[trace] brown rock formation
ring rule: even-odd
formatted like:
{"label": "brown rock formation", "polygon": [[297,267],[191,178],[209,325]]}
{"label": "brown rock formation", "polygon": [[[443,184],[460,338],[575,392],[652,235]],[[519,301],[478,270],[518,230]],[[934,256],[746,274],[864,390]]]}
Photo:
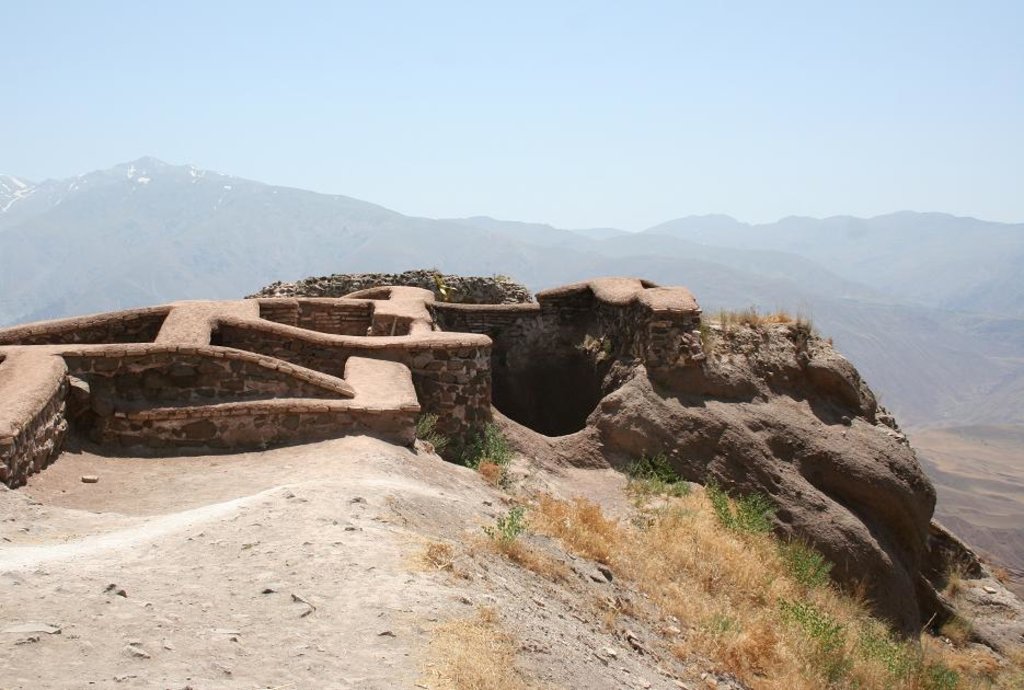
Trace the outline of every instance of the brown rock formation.
{"label": "brown rock formation", "polygon": [[12,487],[53,461],[70,425],[104,446],[234,450],[368,432],[399,443],[411,442],[414,417],[421,409],[439,415],[438,429],[454,436],[455,447],[492,417],[492,400],[509,435],[538,463],[622,467],[642,454],[664,453],[684,478],[703,483],[714,481],[737,493],[762,492],[775,501],[777,532],[807,540],[835,564],[834,576],[848,587],[863,586],[877,612],[904,632],[915,632],[931,615],[950,613],[936,590],[950,542],[928,537],[935,495],[908,442],[850,364],[801,322],[709,323],[690,292],[630,278],[599,279],[542,292],[534,303],[478,304],[440,301],[433,288],[366,285],[365,275],[350,281],[341,276],[331,284],[361,287],[344,298],[277,296],[237,302],[192,302],[0,330],[0,478]]}

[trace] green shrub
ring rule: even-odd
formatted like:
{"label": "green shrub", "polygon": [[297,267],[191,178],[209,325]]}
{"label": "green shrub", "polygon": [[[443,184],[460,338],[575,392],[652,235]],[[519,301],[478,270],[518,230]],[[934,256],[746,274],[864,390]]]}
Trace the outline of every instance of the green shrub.
{"label": "green shrub", "polygon": [[853,666],[853,660],[847,657],[844,648],[846,636],[845,626],[811,603],[782,601],[781,606],[784,619],[800,628],[806,637],[814,646],[816,660],[820,665],[819,672],[831,683],[837,682],[849,673]]}
{"label": "green shrub", "polygon": [[942,664],[929,664],[922,670],[920,687],[924,690],[956,690],[960,683],[960,678],[958,673]]}
{"label": "green shrub", "polygon": [[680,497],[689,494],[689,486],[672,467],[667,457],[662,452],[651,456],[644,454],[629,464],[626,469],[627,474],[630,478],[629,489],[635,493],[642,494],[666,494],[671,496]]}
{"label": "green shrub", "polygon": [[829,574],[833,566],[827,559],[811,547],[800,541],[795,541],[780,545],[780,553],[787,566],[790,573],[798,582],[806,587],[813,588],[825,586],[829,583]]}
{"label": "green shrub", "polygon": [[425,413],[419,416],[416,423],[416,437],[431,444],[437,453],[442,453],[449,443],[449,438],[435,429],[439,417],[435,414]]}
{"label": "green shrub", "polygon": [[880,662],[885,666],[888,673],[892,678],[901,680],[906,678],[917,671],[920,663],[919,655],[907,643],[895,640],[886,632],[868,628],[861,631],[858,644],[859,653],[866,658],[875,660]]}
{"label": "green shrub", "polygon": [[524,516],[526,509],[522,506],[515,506],[506,514],[497,518],[495,526],[483,526],[484,532],[494,541],[506,546],[514,542],[526,529]]}
{"label": "green shrub", "polygon": [[748,533],[769,533],[772,528],[772,518],[774,514],[774,507],[770,499],[763,494],[755,493],[733,499],[723,490],[712,482],[705,489],[717,517],[722,525],[731,530]]}
{"label": "green shrub", "polygon": [[507,440],[497,426],[492,423],[487,423],[469,442],[464,449],[461,458],[462,464],[474,469],[478,468],[481,462],[486,460],[501,466],[508,465],[512,457],[512,452]]}

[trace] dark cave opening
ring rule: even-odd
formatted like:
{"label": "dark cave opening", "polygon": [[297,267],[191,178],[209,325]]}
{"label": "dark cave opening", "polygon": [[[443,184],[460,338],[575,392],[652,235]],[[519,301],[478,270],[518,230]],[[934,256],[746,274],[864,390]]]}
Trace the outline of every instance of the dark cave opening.
{"label": "dark cave opening", "polygon": [[504,356],[498,354],[493,358],[492,377],[492,402],[503,414],[517,422],[547,436],[562,436],[585,428],[587,418],[604,395],[603,381],[609,365],[598,364],[585,352],[571,351],[567,353],[533,353],[529,356],[516,358],[518,362],[510,364]]}

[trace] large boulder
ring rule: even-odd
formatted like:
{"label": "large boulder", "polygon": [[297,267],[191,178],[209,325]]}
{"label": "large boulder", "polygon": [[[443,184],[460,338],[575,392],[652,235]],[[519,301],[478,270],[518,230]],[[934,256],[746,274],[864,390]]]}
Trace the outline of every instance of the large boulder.
{"label": "large boulder", "polygon": [[700,483],[716,482],[736,494],[765,493],[775,502],[777,533],[804,539],[834,563],[833,576],[842,584],[865,591],[875,611],[905,633],[917,632],[926,619],[927,597],[920,593],[936,494],[904,436],[847,360],[802,323],[705,325],[705,359],[674,370],[650,372],[640,360],[621,356],[606,378],[606,393],[588,418],[586,429],[566,437],[541,439],[505,421],[514,437],[543,459],[593,465],[603,462],[620,467],[643,454],[664,453],[683,478]]}

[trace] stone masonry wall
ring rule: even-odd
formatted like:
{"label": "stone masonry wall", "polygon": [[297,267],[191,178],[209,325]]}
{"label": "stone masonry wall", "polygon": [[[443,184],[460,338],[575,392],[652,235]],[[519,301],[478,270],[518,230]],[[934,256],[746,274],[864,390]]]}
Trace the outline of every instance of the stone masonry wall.
{"label": "stone masonry wall", "polygon": [[373,310],[373,302],[369,300],[358,300],[339,302],[335,300],[305,299],[260,299],[260,317],[268,320],[328,334],[363,336],[367,335],[371,325]]}
{"label": "stone masonry wall", "polygon": [[506,277],[462,276],[448,274],[442,276],[442,284],[448,293],[443,295],[435,278],[437,271],[420,269],[408,271],[398,274],[373,273],[361,274],[336,274],[329,276],[311,277],[292,283],[274,282],[250,297],[343,297],[355,291],[381,286],[404,286],[424,288],[433,291],[437,301],[479,304],[504,304],[529,302],[532,298],[529,291],[523,286]]}
{"label": "stone masonry wall", "polygon": [[380,337],[359,340],[337,339],[274,327],[254,328],[249,324],[222,322],[218,330],[219,337],[225,346],[239,348],[273,357],[334,376],[342,376],[347,360],[351,355],[399,362],[409,367],[417,394],[424,411],[438,415],[439,430],[454,436],[461,436],[471,432],[490,419],[491,380],[490,371],[490,346],[485,339],[454,335],[448,338],[427,337],[420,339]]}
{"label": "stone masonry wall", "polygon": [[336,398],[340,395],[336,386],[326,386],[315,380],[304,379],[260,363],[258,357],[241,353],[182,353],[172,349],[114,357],[96,354],[65,357],[71,374],[88,380],[91,390],[91,403],[93,411],[102,416],[111,414],[115,409],[127,409],[151,404],[175,405],[283,397]]}
{"label": "stone masonry wall", "polygon": [[[12,488],[23,485],[29,475],[40,471],[56,459],[59,454],[68,429],[66,418],[66,398],[68,387],[67,376],[57,371],[58,376],[49,378],[45,385],[50,389],[41,395],[46,402],[33,414],[20,419],[0,421],[0,482]],[[56,360],[55,365],[63,366]]]}
{"label": "stone masonry wall", "polygon": [[514,350],[525,349],[533,352],[582,346],[587,338],[607,345],[609,354],[640,359],[652,370],[668,369],[701,361],[703,357],[700,336],[700,314],[681,312],[654,311],[639,302],[622,305],[602,303],[586,292],[542,300],[540,304],[505,306],[434,304],[429,306],[434,319],[442,330],[485,334],[493,339],[495,356],[515,356]]}
{"label": "stone masonry wall", "polygon": [[334,438],[351,433],[369,433],[384,440],[401,445],[412,444],[417,410],[374,410],[349,408],[345,402],[317,403],[282,401],[258,401],[203,408],[202,418],[198,418],[188,410],[156,410],[133,414],[118,413],[98,420],[92,434],[96,442],[124,447],[144,447],[155,451],[179,452],[183,450],[256,450],[275,445],[304,442]]}
{"label": "stone masonry wall", "polygon": [[53,321],[9,328],[0,333],[0,345],[84,344],[93,343],[132,343],[153,342],[170,310],[170,306],[165,306]]}

